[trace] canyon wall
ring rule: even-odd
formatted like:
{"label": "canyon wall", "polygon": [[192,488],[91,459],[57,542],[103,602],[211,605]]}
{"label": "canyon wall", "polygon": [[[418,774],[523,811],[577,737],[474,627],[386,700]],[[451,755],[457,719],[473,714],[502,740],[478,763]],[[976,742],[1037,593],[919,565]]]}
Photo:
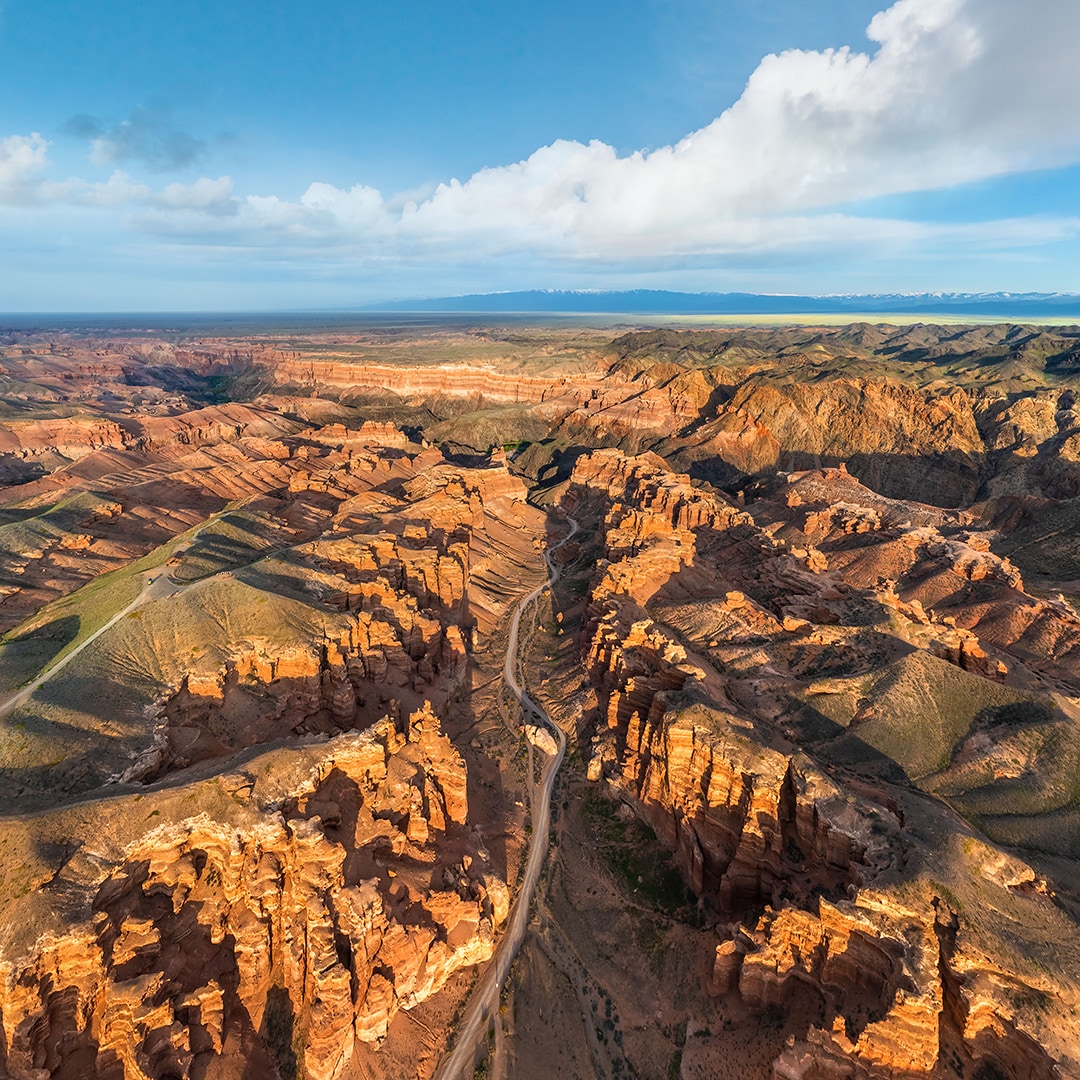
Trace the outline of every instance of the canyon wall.
{"label": "canyon wall", "polygon": [[123,1079],[202,1076],[212,1058],[263,1062],[268,1074],[293,1054],[312,1080],[332,1080],[349,1060],[354,1041],[380,1041],[397,1009],[408,1008],[436,992],[456,969],[486,960],[508,905],[507,886],[490,870],[479,837],[467,827],[466,768],[429,708],[410,715],[401,733],[387,720],[360,734],[338,736],[298,764],[277,757],[225,779],[233,796],[213,809],[153,829],[114,854],[85,837],[47,889],[80,896],[82,912],[15,960],[9,942],[3,953],[1,1007],[4,1074],[20,1080],[71,1075]]}
{"label": "canyon wall", "polygon": [[[987,552],[976,536],[949,542],[932,527],[896,518],[901,507],[864,491],[845,470],[798,474],[754,515],[669,470],[660,459],[603,450],[579,459],[562,498],[565,506],[595,528],[600,557],[588,593],[581,657],[599,699],[593,726],[583,728],[589,779],[603,782],[656,832],[696,896],[716,911],[720,935],[711,978],[712,993],[736,996],[756,1014],[785,1009],[793,995],[815,1001],[826,1023],[811,1026],[773,1063],[774,1075],[784,1080],[930,1076],[1057,1077],[1075,1036],[1068,1009],[1078,990],[1070,978],[1055,984],[1060,1007],[1048,1009],[1044,979],[1028,964],[1003,980],[985,957],[986,935],[950,906],[950,889],[931,880],[904,887],[912,862],[929,863],[928,878],[956,873],[919,838],[944,811],[908,797],[893,771],[861,777],[852,760],[791,743],[804,716],[806,655],[858,674],[874,622],[902,635],[873,643],[897,650],[903,665],[922,650],[993,696],[1017,660],[1005,663],[959,626],[967,611],[954,592],[957,616],[925,610],[916,595],[936,572],[980,583],[1000,609],[1032,604],[1014,567]],[[887,582],[853,574],[847,551],[866,561],[871,537],[888,546],[891,530],[919,536],[904,571]],[[1041,920],[1051,911],[1045,883],[1031,867],[1012,858],[1010,876],[997,890],[1029,889]],[[833,483],[849,498],[825,506],[813,496]],[[1021,986],[1038,1007],[1017,1007]]]}

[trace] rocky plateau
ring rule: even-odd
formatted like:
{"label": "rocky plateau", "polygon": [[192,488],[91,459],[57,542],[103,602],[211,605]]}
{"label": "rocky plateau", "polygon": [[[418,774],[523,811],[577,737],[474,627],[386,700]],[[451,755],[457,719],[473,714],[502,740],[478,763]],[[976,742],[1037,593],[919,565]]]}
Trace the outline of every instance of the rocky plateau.
{"label": "rocky plateau", "polygon": [[[530,844],[550,845],[524,943],[474,1059],[477,1077],[1052,1080],[1080,1076],[1080,415],[1080,335],[1070,328],[886,326],[610,332],[552,326],[444,328],[386,324],[331,331],[0,331],[0,1074],[21,1080],[345,1080],[437,1076],[477,976],[499,948]],[[531,835],[529,799],[556,735],[521,714],[501,682],[509,622],[518,601],[545,580],[544,550],[565,536],[569,519],[579,531],[555,552],[561,576],[523,616],[518,661],[526,687],[567,737],[548,836]]]}

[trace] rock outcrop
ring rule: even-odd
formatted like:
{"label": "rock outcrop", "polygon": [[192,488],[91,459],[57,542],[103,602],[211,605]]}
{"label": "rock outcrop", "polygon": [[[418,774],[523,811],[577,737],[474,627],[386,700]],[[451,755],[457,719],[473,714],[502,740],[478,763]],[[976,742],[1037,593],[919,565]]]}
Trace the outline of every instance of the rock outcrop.
{"label": "rock outcrop", "polygon": [[507,887],[491,872],[477,835],[469,829],[464,765],[429,708],[409,716],[402,733],[386,720],[361,734],[339,736],[311,755],[306,772],[279,760],[231,778],[241,804],[165,824],[126,845],[118,869],[111,870],[112,853],[96,849],[89,836],[47,889],[86,898],[83,916],[39,939],[21,956],[4,947],[0,997],[5,1075],[22,1080],[69,1074],[130,1079],[203,1076],[212,1058],[242,1053],[269,1072],[293,1052],[313,1080],[330,1080],[341,1073],[356,1041],[378,1042],[395,1014],[433,995],[455,970],[490,957],[496,926],[507,916]]}
{"label": "rock outcrop", "polygon": [[[644,874],[618,910],[634,932],[588,955],[575,939],[589,919],[554,928],[542,902],[538,936],[578,992],[597,1071],[669,1074],[679,1062],[654,1050],[677,1022],[683,1075],[700,1077],[709,1052],[739,1069],[739,1038],[754,1043],[755,1074],[790,1080],[1014,1079],[1080,1075],[1076,777],[1080,753],[1080,561],[1074,552],[1080,490],[1079,344],[1073,332],[1005,326],[661,330],[618,337],[515,328],[331,328],[279,337],[5,331],[0,337],[0,675],[6,695],[33,681],[105,623],[110,629],[27,695],[0,724],[0,1074],[35,1080],[430,1074],[456,999],[438,996],[455,972],[489,957],[506,912],[524,824],[519,751],[555,752],[553,732],[514,723],[498,693],[502,633],[515,600],[543,579],[542,537],[567,510],[582,528],[556,555],[565,572],[535,630],[522,626],[523,675],[567,735],[567,755],[624,805],[605,819],[625,856],[657,858],[636,814],[668,849],[696,901],[650,911]],[[639,1003],[624,1046],[610,995],[598,1011],[612,952],[679,941],[678,979],[699,1018]],[[403,1026],[424,1033],[424,1048],[376,1047]],[[395,1022],[425,1001],[438,1023]],[[578,820],[564,793],[556,829]]]}
{"label": "rock outcrop", "polygon": [[[786,1007],[793,995],[814,1002],[823,1019],[792,1041],[772,1067],[782,1080],[936,1076],[949,1067],[964,1076],[1056,1076],[1054,1059],[1045,1048],[1054,1020],[1015,1007],[1016,985],[1037,997],[1039,980],[1031,970],[1011,974],[1013,991],[997,985],[978,949],[955,948],[968,934],[943,898],[913,906],[893,890],[910,858],[935,860],[910,837],[909,814],[926,815],[894,785],[862,782],[851,771],[858,749],[802,751],[791,741],[820,724],[797,705],[806,673],[833,657],[834,670],[863,671],[865,648],[910,656],[913,649],[960,669],[993,708],[1026,708],[1022,698],[1001,697],[1013,669],[963,625],[972,618],[963,593],[926,595],[938,573],[979,588],[980,626],[1000,625],[1001,611],[1036,606],[1012,564],[993,555],[968,520],[871,496],[843,469],[800,473],[749,513],[669,470],[655,457],[628,458],[607,449],[578,460],[564,498],[577,514],[598,522],[597,542],[604,554],[592,578],[581,654],[599,706],[586,753],[589,779],[603,781],[646,821],[673,856],[691,889],[729,931],[717,947],[711,982],[715,994],[733,994],[756,1014]],[[868,696],[853,707],[850,728],[869,732],[892,698]],[[866,572],[874,555],[894,544],[906,553],[887,579]],[[981,761],[986,747],[948,742],[945,749]],[[889,627],[872,644],[860,626]],[[817,699],[841,688],[821,678]],[[904,760],[915,777],[918,754]],[[999,638],[995,650],[1019,645]]]}

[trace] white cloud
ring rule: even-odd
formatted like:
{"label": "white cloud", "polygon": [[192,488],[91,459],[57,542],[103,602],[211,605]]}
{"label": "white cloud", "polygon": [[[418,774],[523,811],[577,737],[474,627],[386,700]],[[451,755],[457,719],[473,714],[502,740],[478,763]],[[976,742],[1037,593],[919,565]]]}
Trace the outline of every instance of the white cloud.
{"label": "white cloud", "polygon": [[47,162],[47,141],[37,132],[27,135],[12,135],[0,140],[0,204],[20,205],[32,201],[35,184]]}
{"label": "white cloud", "polygon": [[85,194],[84,199],[88,204],[106,206],[118,206],[148,200],[152,197],[152,191],[148,186],[134,181],[124,171],[116,170],[105,182],[92,185]]}
{"label": "white cloud", "polygon": [[[865,243],[898,249],[935,242],[1020,246],[1076,237],[1075,221],[1037,218],[960,228],[864,218],[843,213],[844,204],[890,194],[948,187],[958,183],[1080,160],[1080,63],[1080,3],[1064,0],[901,0],[872,19],[867,32],[874,50],[794,50],[766,57],[752,74],[740,99],[713,122],[672,145],[623,157],[603,142],[556,141],[517,163],[480,170],[470,178],[391,198],[360,183],[348,190],[316,181],[295,201],[274,195],[236,194],[229,176],[167,186],[156,193],[119,171],[103,184],[70,181],[37,187],[40,199],[134,207],[136,227],[173,238],[282,253],[284,259],[304,252],[348,259],[465,261],[523,253],[581,264],[708,258],[734,254],[852,250]],[[46,142],[34,134],[0,141],[0,198],[24,202],[45,164]]]}
{"label": "white cloud", "polygon": [[465,183],[442,184],[431,198],[403,215],[401,231],[409,237],[445,237],[455,234],[516,240],[578,254],[618,251],[627,256],[677,250],[722,250],[745,230],[748,219],[805,212],[893,193],[939,188],[1010,172],[1075,161],[1080,155],[1080,66],[1074,62],[1080,43],[1080,6],[1073,0],[1048,0],[1023,6],[1011,0],[903,0],[873,19],[868,34],[880,46],[874,55],[847,50],[793,51],[763,59],[739,100],[714,122],[669,147],[619,158],[609,145],[556,142],[516,165],[480,171]]}
{"label": "white cloud", "polygon": [[[555,141],[519,163],[481,170],[466,181],[440,184],[430,196],[398,208],[367,187],[344,191],[325,184],[312,185],[297,204],[249,198],[238,223],[383,246],[392,242],[401,254],[455,250],[473,255],[527,249],[574,258],[642,258],[739,250],[753,243],[800,245],[837,224],[834,218],[813,223],[806,215],[881,195],[935,188],[1080,159],[1080,66],[1073,61],[1080,44],[1080,6],[1073,0],[1040,0],[1022,7],[1013,0],[903,0],[874,17],[867,31],[876,52],[795,50],[764,58],[738,101],[712,123],[671,146],[621,157],[607,144]],[[866,222],[867,233],[880,232],[880,226]]]}
{"label": "white cloud", "polygon": [[342,228],[348,230],[384,232],[390,226],[390,220],[380,192],[374,188],[358,185],[345,192],[327,183],[314,183],[309,187],[300,200],[302,208],[314,214],[322,215]]}
{"label": "white cloud", "polygon": [[190,184],[180,183],[170,183],[154,200],[157,205],[169,209],[197,211],[216,216],[231,216],[237,212],[238,204],[233,197],[233,180],[226,175],[215,179],[201,178]]}
{"label": "white cloud", "polygon": [[75,177],[61,182],[43,181],[37,191],[38,198],[45,203],[65,203],[101,207],[124,207],[153,198],[152,190],[146,185],[135,181],[123,171],[116,169],[106,182],[91,183]]}

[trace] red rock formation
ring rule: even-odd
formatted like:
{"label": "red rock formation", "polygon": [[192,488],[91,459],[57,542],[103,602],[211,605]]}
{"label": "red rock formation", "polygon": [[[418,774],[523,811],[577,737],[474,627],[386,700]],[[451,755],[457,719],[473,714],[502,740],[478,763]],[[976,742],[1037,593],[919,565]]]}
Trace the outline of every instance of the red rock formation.
{"label": "red rock formation", "polygon": [[821,899],[817,914],[790,908],[764,914],[754,929],[718,947],[717,959],[721,985],[735,986],[743,1000],[757,1011],[783,1006],[791,993],[804,984],[820,992],[834,1021],[831,1029],[811,1029],[805,1044],[792,1046],[774,1065],[774,1076],[787,1078],[817,1075],[869,1075],[881,1070],[888,1075],[930,1074],[937,1067],[940,1041],[938,1021],[943,995],[939,977],[937,941],[930,926],[914,912],[905,910],[892,901],[867,894],[856,902],[835,906]]}
{"label": "red rock formation", "polygon": [[[944,537],[930,521],[956,526],[928,508],[922,526],[898,520],[899,506],[875,496],[822,506],[821,491],[830,474],[805,474],[752,517],[697,488],[689,501],[674,495],[691,485],[648,456],[634,459],[608,450],[579,460],[566,495],[578,515],[592,515],[606,556],[593,578],[582,654],[599,702],[587,775],[608,782],[669,847],[693,892],[745,924],[718,945],[712,978],[716,993],[734,993],[755,1011],[783,1008],[792,995],[816,995],[827,1020],[792,1042],[773,1067],[782,1080],[936,1076],[954,1059],[962,1076],[976,1077],[984,1064],[1011,1078],[1053,1076],[1054,1062],[1039,1042],[1048,1032],[1037,1016],[1018,1023],[1003,987],[990,988],[984,959],[944,949],[931,912],[910,908],[879,881],[896,877],[905,845],[901,803],[881,789],[824,770],[787,741],[783,721],[799,656],[851,638],[843,622],[863,604],[878,604],[911,622],[910,640],[974,674],[1000,682],[1008,670],[952,617],[927,613],[916,598],[901,600],[905,574],[924,582],[929,568],[944,562],[953,578],[976,582],[1008,605],[1023,590],[1019,576],[976,535]],[[911,556],[897,582],[863,593],[847,572],[877,546],[898,542]],[[769,642],[753,681],[731,677],[704,649],[744,666],[756,640]],[[694,630],[708,617],[710,640],[682,635],[660,621],[660,613]],[[776,706],[762,690],[772,683],[781,685]],[[856,483],[844,470],[832,470],[841,487]],[[786,630],[802,643],[790,650],[780,641]]]}
{"label": "red rock formation", "polygon": [[599,692],[608,735],[598,735],[590,777],[606,776],[625,794],[671,850],[694,892],[715,897],[722,910],[736,913],[795,890],[850,885],[893,861],[888,838],[897,821],[885,808],[860,801],[852,802],[805,758],[780,754],[755,741],[750,727],[720,705],[726,698],[714,675],[685,662],[685,651],[647,620],[620,629],[615,613],[598,621],[586,662]]}
{"label": "red rock formation", "polygon": [[592,387],[601,385],[599,375],[591,379],[547,378],[507,373],[495,367],[466,363],[417,366],[398,366],[303,359],[274,362],[272,366],[273,377],[280,384],[296,384],[301,386],[373,391],[379,393],[390,391],[408,400],[419,400],[436,396],[475,397],[490,402],[565,402],[567,410],[592,392]]}
{"label": "red rock formation", "polygon": [[[254,561],[215,574],[213,514],[238,505],[253,560],[271,550],[294,619],[239,628],[228,607],[191,649],[143,666],[132,626],[127,665],[170,699],[109,739],[143,754],[126,779],[196,766],[241,771],[130,790],[110,816],[87,803],[62,822],[41,818],[42,836],[75,836],[75,853],[21,889],[22,874],[45,856],[5,857],[0,1072],[16,1076],[195,1077],[229,1057],[268,1077],[293,1045],[308,1076],[336,1076],[356,1042],[378,1043],[395,1012],[428,997],[455,968],[487,955],[508,899],[466,823],[466,771],[435,718],[464,685],[469,650],[499,626],[525,581],[539,581],[542,519],[498,452],[487,469],[461,469],[390,423],[358,423],[352,401],[401,400],[412,418],[497,406],[552,430],[527,468],[547,477],[583,445],[621,446],[579,457],[561,497],[584,527],[559,560],[594,559],[580,650],[597,699],[587,773],[615,789],[673,851],[708,920],[732,921],[713,958],[714,987],[737,1008],[768,1012],[806,994],[825,1018],[801,1029],[773,1065],[776,1077],[824,1080],[896,1076],[1047,1077],[1077,1058],[1071,908],[1052,877],[972,836],[943,800],[1025,844],[1022,822],[1038,819],[1033,842],[1062,857],[1073,853],[1074,705],[1080,681],[1080,623],[1069,601],[1029,594],[1017,567],[997,554],[1001,531],[1038,525],[1050,502],[1080,493],[1073,392],[1048,390],[1075,341],[1003,328],[942,332],[865,328],[631,335],[604,351],[578,343],[560,357],[552,341],[457,335],[455,365],[399,341],[334,332],[288,350],[260,341],[5,335],[0,351],[6,398],[21,417],[0,429],[0,502],[19,504],[5,514],[0,629],[188,529],[193,539],[169,563],[175,578],[269,602]],[[282,393],[219,406],[220,375],[250,392],[275,383]],[[1007,354],[1020,368],[1036,359],[1038,391],[991,367]],[[50,716],[18,717],[5,737],[31,743]],[[1054,979],[1037,974],[1052,927],[1061,956]],[[970,348],[967,387],[942,390],[935,363],[954,377]],[[866,374],[900,351],[903,384]],[[51,783],[45,755],[12,783]],[[93,783],[90,766],[73,763],[71,791]],[[911,497],[967,506],[979,493],[982,509],[945,511]],[[557,614],[560,631],[576,623],[575,599]],[[288,754],[257,754],[254,745],[281,739]],[[5,844],[28,844],[18,824],[6,823]],[[689,475],[724,483],[729,498]]]}
{"label": "red rock formation", "polygon": [[260,779],[247,779],[242,814],[234,805],[164,825],[128,844],[120,870],[110,871],[101,857],[80,856],[62,872],[65,883],[92,902],[93,909],[20,955],[5,947],[0,994],[5,1075],[30,1080],[79,1067],[85,1076],[116,1076],[125,1080],[202,1075],[213,1058],[244,1050],[252,1063],[272,1061],[282,1008],[291,1016],[306,1076],[330,1080],[347,1064],[354,1042],[380,1040],[397,1010],[410,1008],[436,991],[454,971],[490,956],[495,926],[507,915],[507,888],[490,871],[474,837],[461,831],[467,817],[464,765],[429,708],[410,716],[403,735],[386,722],[362,734],[338,737],[312,758],[310,771],[290,774],[280,761]]}
{"label": "red rock formation", "polygon": [[304,568],[305,589],[342,614],[319,638],[282,644],[280,639],[250,634],[211,647],[184,673],[157,712],[158,739],[125,773],[127,780],[145,780],[287,733],[327,733],[368,725],[383,715],[404,715],[427,699],[440,709],[465,679],[468,647],[477,628],[484,632],[498,619],[503,603],[493,604],[472,580],[484,571],[500,529],[523,526],[533,512],[524,505],[522,484],[503,469],[463,470],[445,465],[437,451],[423,456],[437,463],[401,484],[407,500],[395,502],[396,514],[382,521],[398,530],[360,533],[298,545],[290,553],[291,562]]}

